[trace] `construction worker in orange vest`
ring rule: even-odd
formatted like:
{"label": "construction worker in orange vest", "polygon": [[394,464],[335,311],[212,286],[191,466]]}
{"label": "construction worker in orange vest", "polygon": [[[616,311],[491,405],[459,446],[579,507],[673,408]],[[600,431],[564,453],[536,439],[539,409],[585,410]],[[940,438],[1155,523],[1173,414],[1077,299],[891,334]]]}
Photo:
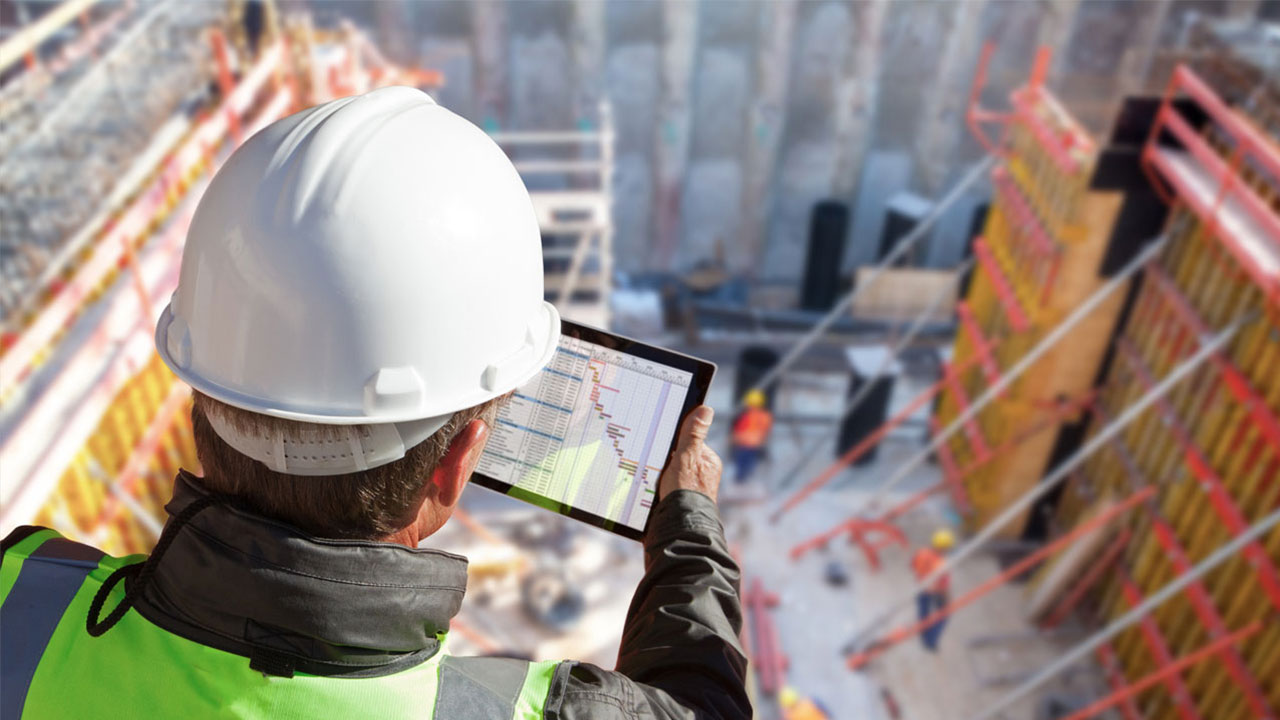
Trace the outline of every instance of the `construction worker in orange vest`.
{"label": "construction worker in orange vest", "polygon": [[[931,546],[921,547],[914,555],[911,562],[912,569],[918,580],[923,581],[945,563],[945,554],[954,544],[955,539],[951,530],[942,528],[935,531],[932,537]],[[929,586],[920,591],[917,597],[919,620],[923,620],[947,605],[949,601],[949,574],[943,573]],[[936,653],[941,635],[946,623],[944,616],[921,631],[921,640],[926,649]]]}
{"label": "construction worker in orange vest", "polygon": [[732,427],[732,461],[735,466],[735,482],[739,484],[745,483],[752,473],[762,454],[773,423],[773,416],[766,407],[766,397],[764,392],[758,389],[752,389],[745,394],[744,401],[745,409],[737,418]]}
{"label": "construction worker in orange vest", "polygon": [[780,690],[778,698],[784,720],[828,720],[829,714],[815,701],[802,697],[793,687],[785,687]]}

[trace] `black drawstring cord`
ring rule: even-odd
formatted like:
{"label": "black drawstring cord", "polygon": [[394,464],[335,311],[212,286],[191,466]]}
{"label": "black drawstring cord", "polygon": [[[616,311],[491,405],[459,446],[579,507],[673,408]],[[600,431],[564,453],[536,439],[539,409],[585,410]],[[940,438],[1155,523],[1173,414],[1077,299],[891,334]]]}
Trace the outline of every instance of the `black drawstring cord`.
{"label": "black drawstring cord", "polygon": [[[99,637],[113,627],[125,614],[146,586],[150,583],[160,559],[170,546],[182,527],[200,512],[219,500],[214,496],[205,495],[192,502],[168,523],[149,558],[143,562],[124,566],[113,572],[105,581],[93,599],[86,618],[86,630],[92,637]],[[125,580],[125,596],[106,618],[99,620],[105,602],[114,587],[121,579]]]}

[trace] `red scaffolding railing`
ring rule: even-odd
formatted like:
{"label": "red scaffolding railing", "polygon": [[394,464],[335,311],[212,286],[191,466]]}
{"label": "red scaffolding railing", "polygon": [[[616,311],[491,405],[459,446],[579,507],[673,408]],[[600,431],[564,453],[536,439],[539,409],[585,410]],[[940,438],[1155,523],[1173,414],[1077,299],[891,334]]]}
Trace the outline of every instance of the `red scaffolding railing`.
{"label": "red scaffolding railing", "polygon": [[[1280,420],[1270,408],[1266,401],[1249,380],[1224,353],[1215,353],[1210,360],[1222,374],[1224,383],[1230,393],[1246,410],[1249,416],[1271,447],[1280,450]],[[1164,270],[1153,264],[1146,269],[1148,277],[1169,306],[1182,321],[1189,336],[1204,337],[1211,333],[1210,329],[1173,281]]]}
{"label": "red scaffolding railing", "polygon": [[1005,275],[997,260],[984,239],[978,237],[974,242],[974,253],[980,268],[990,280],[1011,327],[1014,332],[1022,332],[1030,327],[1029,315],[1023,308],[1011,283]]}
{"label": "red scaffolding railing", "polygon": [[[1228,105],[1187,66],[1178,66],[1172,75],[1142,156],[1154,185],[1170,203],[1184,202],[1232,253],[1273,302],[1280,302],[1280,215],[1243,179],[1241,169],[1247,167],[1264,176],[1271,185],[1280,185],[1280,148],[1248,119]],[[1194,101],[1214,127],[1222,131],[1231,144],[1229,159],[1225,159],[1191,126],[1174,104],[1174,100]],[[1163,143],[1170,135],[1185,149],[1179,152]]]}
{"label": "red scaffolding railing", "polygon": [[963,332],[969,337],[975,348],[975,353],[979,357],[983,373],[989,383],[994,384],[1000,380],[1000,371],[992,350],[994,343],[987,340],[969,305],[966,301],[961,301],[957,306],[957,312]]}
{"label": "red scaffolding railing", "polygon": [[1098,647],[1097,654],[1104,670],[1104,674],[1113,692],[1111,696],[1121,698],[1119,702],[1121,712],[1126,720],[1143,720],[1143,716],[1134,703],[1131,688],[1126,682],[1114,652],[1109,643],[1104,643]]}
{"label": "red scaffolding railing", "polygon": [[[1166,668],[1173,664],[1173,659],[1166,640],[1153,616],[1149,614],[1142,617],[1139,622],[1139,630],[1144,644],[1157,667]],[[1197,720],[1202,717],[1199,713],[1192,697],[1180,673],[1170,673],[1163,676],[1161,681],[1169,692],[1179,717],[1183,720]],[[1141,591],[1126,572],[1121,570],[1121,591],[1126,604],[1131,608],[1141,603],[1143,599]]]}
{"label": "red scaffolding railing", "polygon": [[[1225,649],[1229,649],[1247,639],[1262,628],[1262,624],[1256,621],[1232,634],[1219,637],[1203,647],[1184,656],[1130,684],[1124,683],[1122,678],[1111,695],[1101,699],[1069,715],[1065,720],[1083,720],[1095,716],[1116,705],[1120,705],[1126,719],[1140,720],[1141,716],[1132,704],[1133,697],[1167,678],[1179,673]],[[1100,647],[1100,654],[1109,679],[1114,671],[1110,666],[1114,664],[1114,658],[1103,657]]]}
{"label": "red scaffolding railing", "polygon": [[1010,214],[1017,237],[1025,241],[1025,248],[1017,248],[1021,251],[1032,256],[1028,268],[1042,283],[1039,299],[1041,306],[1046,302],[1054,286],[1062,261],[1062,249],[1050,235],[1033,207],[1006,169],[999,167],[992,170],[992,185]]}

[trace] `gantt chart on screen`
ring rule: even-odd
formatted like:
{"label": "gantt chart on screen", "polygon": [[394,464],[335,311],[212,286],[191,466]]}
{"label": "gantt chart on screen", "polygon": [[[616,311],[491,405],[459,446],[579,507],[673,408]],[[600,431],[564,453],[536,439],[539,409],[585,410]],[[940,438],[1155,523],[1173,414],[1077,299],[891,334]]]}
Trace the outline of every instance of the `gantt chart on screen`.
{"label": "gantt chart on screen", "polygon": [[656,494],[658,479],[676,432],[693,374],[567,336],[562,339],[551,362],[534,379],[519,389],[500,413],[478,467],[479,472],[510,485],[636,529],[643,529]]}

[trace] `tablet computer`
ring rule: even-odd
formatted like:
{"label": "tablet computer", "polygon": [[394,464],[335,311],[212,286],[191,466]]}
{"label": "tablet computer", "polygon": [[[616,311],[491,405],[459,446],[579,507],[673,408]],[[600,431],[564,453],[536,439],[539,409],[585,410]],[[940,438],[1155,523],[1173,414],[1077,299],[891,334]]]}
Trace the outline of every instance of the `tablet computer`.
{"label": "tablet computer", "polygon": [[568,321],[562,321],[561,340],[548,366],[518,390],[500,411],[472,480],[478,484],[632,539],[642,539],[656,495],[659,477],[671,457],[678,428],[692,409],[703,403],[716,366],[709,362]]}

